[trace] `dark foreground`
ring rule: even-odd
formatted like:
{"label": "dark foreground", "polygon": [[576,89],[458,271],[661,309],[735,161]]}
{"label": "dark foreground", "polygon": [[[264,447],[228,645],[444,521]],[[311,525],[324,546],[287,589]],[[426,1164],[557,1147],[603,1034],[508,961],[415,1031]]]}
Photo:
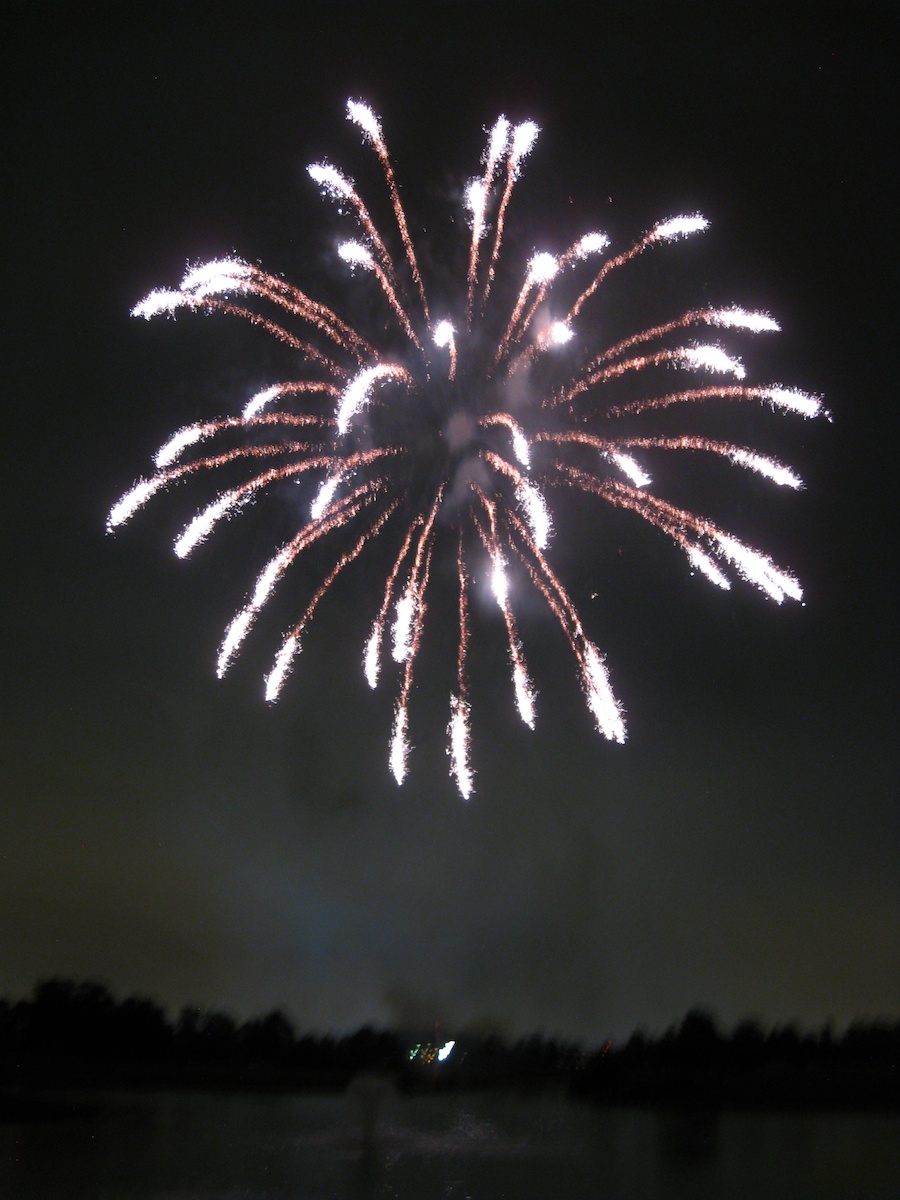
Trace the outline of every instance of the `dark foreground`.
{"label": "dark foreground", "polygon": [[511,1090],[498,1087],[476,1090],[397,1092],[388,1079],[370,1074],[344,1092],[266,1093],[192,1091],[54,1093],[53,1101],[72,1109],[66,1119],[21,1120],[0,1129],[0,1195],[15,1200],[225,1200],[449,1200],[495,1200],[502,1195],[527,1200],[760,1200],[848,1200],[894,1200],[900,1192],[896,1147],[900,1142],[900,1112],[819,1110],[727,1111],[623,1107],[578,1103],[560,1089]]}

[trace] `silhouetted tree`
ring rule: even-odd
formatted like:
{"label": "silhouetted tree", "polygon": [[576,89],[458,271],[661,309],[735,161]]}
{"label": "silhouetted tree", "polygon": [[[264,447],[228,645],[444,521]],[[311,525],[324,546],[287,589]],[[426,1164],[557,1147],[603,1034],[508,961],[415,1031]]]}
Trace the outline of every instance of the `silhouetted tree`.
{"label": "silhouetted tree", "polygon": [[732,1034],[730,1042],[730,1058],[738,1066],[747,1066],[757,1064],[762,1061],[765,1042],[765,1033],[757,1021],[753,1019],[745,1019],[736,1026]]}
{"label": "silhouetted tree", "polygon": [[238,1029],[238,1040],[242,1053],[251,1059],[273,1063],[289,1061],[296,1044],[293,1026],[286,1016],[280,1010],[274,1010],[265,1016],[247,1021]]}

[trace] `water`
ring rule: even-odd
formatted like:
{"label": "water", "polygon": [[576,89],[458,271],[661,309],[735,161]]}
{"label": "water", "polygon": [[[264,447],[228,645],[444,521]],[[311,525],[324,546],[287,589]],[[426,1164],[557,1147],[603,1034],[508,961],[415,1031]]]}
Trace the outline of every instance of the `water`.
{"label": "water", "polygon": [[0,1197],[6,1200],[443,1200],[832,1200],[895,1200],[900,1194],[900,1113],[779,1113],[671,1114],[575,1104],[558,1095],[465,1094],[397,1096],[385,1085],[365,1083],[351,1095],[119,1094],[87,1097],[96,1109],[68,1118],[1,1125]]}

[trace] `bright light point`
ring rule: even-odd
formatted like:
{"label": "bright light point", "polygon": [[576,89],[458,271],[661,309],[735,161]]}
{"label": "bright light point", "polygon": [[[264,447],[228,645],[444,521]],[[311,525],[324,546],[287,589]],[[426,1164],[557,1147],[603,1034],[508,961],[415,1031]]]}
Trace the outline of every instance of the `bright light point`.
{"label": "bright light point", "polygon": [[240,497],[231,491],[223,495],[195,516],[176,541],[174,548],[177,557],[184,558],[199,544],[203,542],[220,519],[240,502]]}
{"label": "bright light point", "polygon": [[389,760],[390,768],[398,785],[401,785],[406,775],[409,749],[406,736],[407,722],[407,711],[405,707],[397,707],[390,747]]}
{"label": "bright light point", "polygon": [[766,458],[749,451],[738,448],[729,453],[729,457],[736,463],[746,467],[764,476],[779,485],[799,489],[803,486],[802,480],[789,468],[771,459]]}
{"label": "bright light point", "polygon": [[514,165],[518,165],[519,161],[531,151],[537,139],[540,129],[534,121],[526,121],[514,127],[512,136],[511,157]]}
{"label": "bright light point", "polygon": [[371,109],[365,103],[347,100],[347,118],[357,124],[373,142],[378,142],[383,138],[379,121]]}
{"label": "bright light point", "polygon": [[154,477],[156,478],[139,480],[112,508],[107,519],[107,530],[112,530],[126,521],[158,490],[165,484],[165,477]]}
{"label": "bright light point", "polygon": [[165,312],[171,312],[178,307],[188,304],[189,300],[179,292],[161,289],[157,289],[152,291],[131,310],[131,315],[148,319]]}
{"label": "bright light point", "polygon": [[823,412],[821,401],[816,397],[795,389],[790,389],[779,387],[764,389],[765,396],[773,405],[798,414],[806,418],[812,418]]}
{"label": "bright light point", "polygon": [[740,361],[731,357],[719,347],[714,345],[702,345],[682,348],[677,351],[678,357],[691,368],[703,369],[711,372],[731,374],[740,379],[744,378],[746,372]]}
{"label": "bright light point", "polygon": [[349,198],[353,192],[353,188],[350,182],[345,178],[334,168],[327,164],[312,164],[307,169],[310,176],[325,192],[334,198],[343,199]]}
{"label": "bright light point", "polygon": [[534,691],[521,663],[516,662],[514,665],[513,674],[517,708],[523,722],[531,729],[535,729]]}
{"label": "bright light point", "polygon": [[678,216],[657,224],[649,236],[655,240],[672,240],[705,230],[709,225],[709,221],[698,213],[690,216]]}
{"label": "bright light point", "polygon": [[722,327],[729,327],[746,329],[753,332],[780,331],[780,324],[767,314],[760,312],[752,312],[736,307],[726,309],[714,310],[709,318],[712,323]]}
{"label": "bright light point", "polygon": [[528,264],[528,282],[532,284],[539,284],[551,281],[560,269],[557,259],[549,253],[539,252],[532,257]]}
{"label": "bright light point", "polygon": [[623,745],[625,739],[625,728],[620,707],[613,694],[604,662],[597,650],[591,643],[586,642],[584,652],[584,684],[589,707],[594,716],[600,731],[607,739]]}
{"label": "bright light point", "polygon": [[218,259],[202,264],[190,269],[183,278],[181,285],[182,291],[190,291],[197,298],[229,291],[245,289],[251,275],[251,269],[248,264],[236,259]]}
{"label": "bright light point", "polygon": [[452,342],[455,330],[452,324],[447,320],[443,320],[435,327],[434,334],[434,343],[440,347],[446,347]]}
{"label": "bright light point", "polygon": [[517,497],[525,512],[526,518],[536,544],[541,550],[547,546],[552,530],[552,524],[549,512],[543,497],[536,487],[528,481],[523,481],[517,488]]}
{"label": "bright light point", "polygon": [[163,467],[169,465],[179,457],[183,450],[199,441],[203,437],[206,426],[198,423],[184,428],[175,433],[156,453],[154,460],[157,467]]}
{"label": "bright light point", "polygon": [[341,243],[338,247],[338,254],[341,259],[352,266],[361,266],[367,268],[373,268],[374,262],[371,252],[362,243],[352,240]]}
{"label": "bright light point", "polygon": [[732,584],[722,573],[711,559],[697,547],[692,546],[687,549],[687,556],[692,565],[708,579],[717,586],[725,590],[730,590]]}
{"label": "bright light point", "polygon": [[473,776],[468,764],[469,742],[469,725],[470,717],[469,706],[455,695],[451,695],[451,717],[448,729],[450,744],[448,751],[451,759],[451,774],[456,780],[460,792],[464,799],[469,799],[473,786]]}
{"label": "bright light point", "polygon": [[455,1040],[450,1040],[441,1046],[437,1053],[437,1058],[439,1062],[445,1061],[452,1051],[455,1045]]}
{"label": "bright light point", "polygon": [[595,232],[584,235],[575,246],[575,254],[577,258],[582,259],[591,254],[603,252],[610,245],[610,240],[608,236],[600,232]]}
{"label": "bright light point", "polygon": [[392,658],[399,663],[406,661],[411,654],[414,628],[414,620],[417,609],[415,594],[412,582],[397,602],[395,612],[395,620],[392,632]]}
{"label": "bright light point", "polygon": [[651,483],[651,478],[631,455],[618,452],[608,452],[605,457],[612,462],[638,487],[643,487]]}
{"label": "bright light point", "polygon": [[243,410],[242,414],[243,420],[248,420],[259,414],[269,403],[280,395],[283,389],[281,385],[274,385],[257,393],[248,401]]}
{"label": "bright light point", "polygon": [[369,686],[374,690],[377,685],[379,673],[379,653],[382,631],[380,625],[376,623],[367,641],[364,654],[364,673]]}
{"label": "bright light point", "polygon": [[571,329],[563,321],[554,321],[550,328],[550,342],[554,345],[563,345],[567,343],[572,339],[574,335]]}
{"label": "bright light point", "polygon": [[292,634],[285,642],[279,651],[272,670],[265,678],[265,698],[267,702],[272,703],[277,699],[290,671],[293,658],[300,650],[299,639]]}

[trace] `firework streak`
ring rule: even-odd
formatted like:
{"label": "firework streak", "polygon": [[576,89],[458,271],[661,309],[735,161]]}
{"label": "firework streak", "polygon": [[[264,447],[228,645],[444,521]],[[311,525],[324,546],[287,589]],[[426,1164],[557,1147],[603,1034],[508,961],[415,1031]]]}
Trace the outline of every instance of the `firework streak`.
{"label": "firework streak", "polygon": [[[743,364],[724,346],[688,336],[704,328],[751,334],[779,329],[771,316],[731,306],[695,308],[598,348],[590,317],[608,277],[643,253],[705,230],[708,222],[696,213],[662,220],[624,251],[607,257],[608,237],[589,232],[561,254],[535,253],[518,274],[501,271],[503,235],[520,169],[540,133],[533,121],[515,126],[502,116],[489,131],[482,172],[464,193],[471,221],[465,272],[454,304],[429,302],[380,122],[366,105],[350,101],[346,113],[378,156],[393,234],[383,237],[353,182],[327,163],[310,166],[308,174],[354,224],[357,237],[337,247],[349,270],[369,276],[376,304],[384,306],[377,339],[371,339],[295,287],[235,257],[191,267],[177,290],[154,290],[132,312],[146,318],[188,308],[240,317],[260,327],[298,354],[304,377],[268,385],[247,400],[241,414],[182,427],[157,453],[154,472],[138,480],[110,511],[108,529],[122,525],[155,494],[184,479],[246,463],[248,478],[218,491],[176,538],[175,553],[184,558],[224,519],[277,484],[307,482],[308,517],[267,563],[225,633],[218,656],[218,675],[224,674],[274,589],[314,543],[334,547],[329,566],[297,623],[285,634],[265,681],[266,700],[275,701],[284,686],[312,616],[342,571],[374,544],[393,546],[362,665],[373,689],[388,656],[400,678],[388,761],[398,784],[407,775],[409,707],[436,553],[456,562],[458,651],[448,730],[450,769],[464,798],[473,792],[467,664],[473,580],[488,582],[506,627],[515,704],[525,724],[535,726],[536,699],[513,609],[516,585],[531,584],[542,595],[571,649],[589,710],[606,739],[624,742],[625,726],[602,655],[588,638],[573,602],[546,557],[554,528],[548,496],[569,489],[634,513],[668,536],[696,570],[724,589],[737,574],[778,602],[803,594],[794,576],[704,517],[675,506],[649,491],[651,460],[687,450],[692,458],[718,458],[792,489],[802,484],[790,467],[743,446],[696,435],[655,432],[645,424],[659,411],[701,405],[761,404],[806,418],[825,413],[817,397],[779,385],[747,386]],[[668,389],[662,381],[675,370],[704,378],[702,384]],[[635,377],[648,382],[638,397],[615,390]]]}

